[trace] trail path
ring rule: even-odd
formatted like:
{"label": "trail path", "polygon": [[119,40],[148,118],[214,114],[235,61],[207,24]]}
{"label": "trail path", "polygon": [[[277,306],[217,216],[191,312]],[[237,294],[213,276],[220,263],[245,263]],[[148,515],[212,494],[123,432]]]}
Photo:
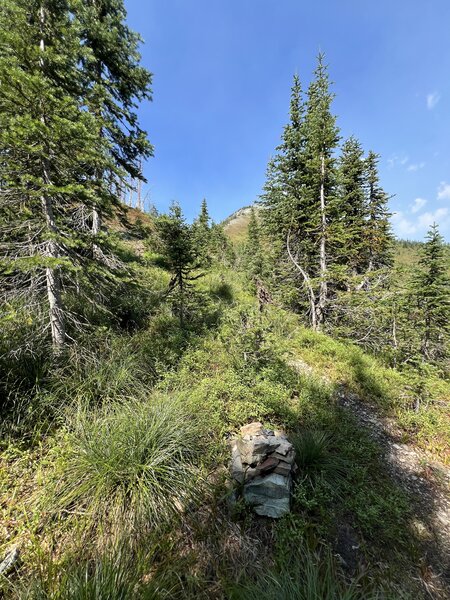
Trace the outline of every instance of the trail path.
{"label": "trail path", "polygon": [[[439,463],[425,452],[413,445],[401,443],[401,432],[396,424],[395,419],[381,416],[376,407],[364,402],[356,395],[341,387],[335,396],[340,406],[351,413],[358,423],[381,447],[386,464],[392,475],[414,500],[413,510],[415,519],[413,525],[417,534],[424,542],[426,553],[422,570],[422,581],[430,598],[442,600],[450,599],[450,469]],[[311,374],[315,371],[300,359],[288,361],[290,365],[300,372]],[[328,383],[327,378],[321,378]]]}
{"label": "trail path", "polygon": [[344,408],[350,411],[359,424],[378,442],[383,450],[384,458],[393,476],[415,499],[415,527],[419,536],[426,541],[427,554],[426,558],[428,565],[424,565],[423,581],[428,590],[431,598],[450,598],[450,469],[432,460],[427,453],[411,445],[399,443],[400,433],[393,419],[379,416],[375,407],[362,402],[356,395],[341,389],[338,393],[338,402]]}

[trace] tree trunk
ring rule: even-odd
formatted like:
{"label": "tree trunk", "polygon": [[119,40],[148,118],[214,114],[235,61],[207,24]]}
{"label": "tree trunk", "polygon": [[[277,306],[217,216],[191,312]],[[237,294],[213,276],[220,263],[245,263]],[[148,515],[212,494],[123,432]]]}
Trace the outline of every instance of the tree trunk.
{"label": "tree trunk", "polygon": [[[52,340],[53,345],[56,352],[61,352],[66,340],[64,307],[63,307],[61,291],[61,277],[59,267],[46,267],[46,279],[47,295],[49,303],[49,312]],[[44,193],[41,196],[41,204],[47,228],[50,234],[54,234],[57,230],[55,222],[52,202],[51,197]],[[40,49],[41,53],[40,64],[42,70],[44,70],[44,62],[45,42],[44,37],[45,15],[44,5],[41,5],[39,15],[42,37],[40,41]],[[51,258],[57,259],[59,255],[58,247],[54,240],[50,239],[47,243],[46,248],[46,254]],[[42,176],[44,185],[50,185],[49,164],[48,156],[42,159]],[[45,117],[44,108],[42,107],[41,121],[45,126]]]}
{"label": "tree trunk", "polygon": [[319,301],[317,309],[317,323],[319,330],[324,322],[324,316],[328,290],[327,288],[326,273],[327,268],[326,253],[326,229],[325,196],[325,158],[322,153],[321,160],[321,175],[320,198],[321,222],[320,251],[320,280]]}
{"label": "tree trunk", "polygon": [[311,319],[311,323],[313,330],[317,330],[316,298],[310,280],[309,276],[299,263],[294,257],[291,250],[290,245],[290,230],[287,236],[286,245],[289,257],[291,261],[298,270],[302,276],[306,287],[307,288],[310,305]]}

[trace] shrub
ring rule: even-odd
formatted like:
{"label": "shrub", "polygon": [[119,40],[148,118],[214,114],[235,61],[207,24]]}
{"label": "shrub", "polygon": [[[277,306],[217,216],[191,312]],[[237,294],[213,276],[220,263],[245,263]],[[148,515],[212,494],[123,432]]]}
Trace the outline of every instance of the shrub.
{"label": "shrub", "polygon": [[198,491],[198,476],[195,465],[199,445],[198,428],[193,419],[188,417],[180,405],[170,399],[161,397],[144,402],[130,400],[123,404],[117,403],[96,412],[80,410],[76,414],[62,463],[62,473],[56,485],[54,502],[57,511],[73,509],[84,510],[91,525],[106,522],[118,531],[124,530],[129,535],[138,530],[154,529],[179,514],[187,503]]}

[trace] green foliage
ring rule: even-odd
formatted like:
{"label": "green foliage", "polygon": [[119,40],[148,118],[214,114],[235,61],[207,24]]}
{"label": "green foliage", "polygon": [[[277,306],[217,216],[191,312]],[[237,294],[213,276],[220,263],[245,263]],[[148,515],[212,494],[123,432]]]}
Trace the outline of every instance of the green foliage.
{"label": "green foliage", "polygon": [[251,278],[257,278],[262,276],[264,272],[263,250],[262,245],[260,228],[254,207],[251,207],[250,219],[248,227],[248,234],[247,241],[244,247],[244,262],[246,270]]}
{"label": "green foliage", "polygon": [[66,510],[84,510],[89,524],[96,527],[109,523],[115,533],[137,536],[147,530],[151,530],[179,515],[186,503],[198,493],[199,480],[195,468],[199,447],[198,426],[179,404],[164,398],[153,397],[147,401],[129,400],[125,403],[115,403],[95,412],[80,408],[75,414],[60,467],[60,472],[49,507],[55,513]]}
{"label": "green foliage", "polygon": [[381,597],[377,592],[373,591],[369,585],[362,586],[361,582],[357,579],[350,583],[346,582],[344,575],[340,572],[330,551],[312,551],[304,548],[297,551],[294,559],[264,575],[257,580],[236,587],[231,594],[231,598],[238,600],[359,600],[374,600]]}
{"label": "green foliage", "polygon": [[162,255],[172,276],[169,286],[168,294],[172,294],[175,312],[179,318],[182,329],[186,320],[187,304],[192,298],[192,282],[203,275],[193,272],[202,266],[199,259],[199,248],[196,246],[192,228],[186,223],[179,205],[175,203],[170,208],[169,215],[163,215],[157,222]]}
{"label": "green foliage", "polygon": [[448,316],[450,309],[450,279],[447,273],[447,266],[444,253],[444,242],[435,223],[428,233],[419,263],[420,271],[414,282],[414,292],[420,313],[418,319],[421,325],[421,353],[425,359],[437,359],[445,357],[447,353],[450,333],[450,328]]}
{"label": "green foliage", "polygon": [[299,468],[299,477],[312,483],[319,478],[323,478],[328,483],[335,487],[342,483],[346,476],[349,469],[346,460],[337,454],[332,452],[334,444],[334,440],[332,435],[325,431],[307,429],[296,433],[289,437],[294,446],[296,454],[296,463]]}
{"label": "green foliage", "polygon": [[146,578],[145,564],[144,557],[138,556],[132,556],[131,548],[115,548],[94,559],[79,562],[73,558],[71,562],[67,562],[63,568],[51,563],[41,565],[41,571],[38,576],[26,581],[21,581],[10,588],[10,598],[21,600],[126,600],[133,598],[140,600],[160,600],[172,598],[172,586],[159,577]]}

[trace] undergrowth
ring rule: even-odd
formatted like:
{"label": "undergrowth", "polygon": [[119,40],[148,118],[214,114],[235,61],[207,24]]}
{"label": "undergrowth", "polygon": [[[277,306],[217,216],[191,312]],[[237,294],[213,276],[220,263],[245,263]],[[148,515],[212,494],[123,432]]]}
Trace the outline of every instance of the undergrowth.
{"label": "undergrowth", "polygon": [[[0,590],[14,598],[61,600],[72,598],[243,598],[344,599],[421,597],[418,571],[423,555],[423,541],[414,528],[411,499],[388,474],[379,446],[337,402],[337,391],[344,389],[395,418],[405,438],[441,455],[450,431],[446,407],[449,385],[431,375],[420,381],[412,374],[389,369],[357,348],[303,328],[294,315],[271,305],[259,311],[251,291],[239,273],[221,267],[212,270],[197,282],[191,305],[198,315],[183,332],[159,289],[137,314],[126,313],[130,298],[123,298],[124,328],[100,326],[79,345],[70,348],[68,366],[48,362],[39,354],[36,379],[22,382],[25,396],[29,401],[27,421],[34,429],[27,439],[19,435],[20,427],[10,427],[4,438],[1,462],[0,501],[5,539],[0,545],[0,555],[13,544],[21,544],[22,558],[15,570],[0,582]],[[274,524],[253,517],[246,507],[235,511],[228,506],[228,438],[251,419],[286,429],[295,446],[300,470],[294,486],[291,515]],[[154,273],[157,267],[143,258],[139,268]],[[351,546],[339,547],[343,534],[351,531]],[[13,368],[11,355],[2,362]],[[126,540],[126,553],[117,549]]]}

